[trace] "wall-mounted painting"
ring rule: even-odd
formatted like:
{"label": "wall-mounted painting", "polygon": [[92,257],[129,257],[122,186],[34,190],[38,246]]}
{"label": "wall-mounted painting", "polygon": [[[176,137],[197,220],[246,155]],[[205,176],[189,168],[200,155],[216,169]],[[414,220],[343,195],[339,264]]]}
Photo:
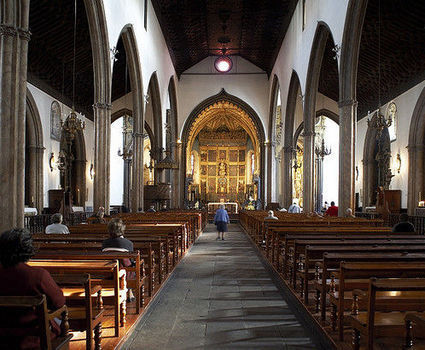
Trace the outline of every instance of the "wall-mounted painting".
{"label": "wall-mounted painting", "polygon": [[50,131],[51,129],[50,135],[51,139],[55,140],[60,142],[61,138],[61,108],[58,102],[57,101],[53,101],[51,105],[50,118],[50,127],[51,125]]}

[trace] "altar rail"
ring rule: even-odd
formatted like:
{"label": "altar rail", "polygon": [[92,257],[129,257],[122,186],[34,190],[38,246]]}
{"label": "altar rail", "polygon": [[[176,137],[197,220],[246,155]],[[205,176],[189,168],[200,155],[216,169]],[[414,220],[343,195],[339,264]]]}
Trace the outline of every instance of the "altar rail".
{"label": "altar rail", "polygon": [[[32,233],[39,233],[44,232],[44,230],[47,225],[51,224],[51,220],[52,214],[38,214],[40,215],[28,216],[24,216],[24,227]],[[67,215],[64,220],[64,223],[69,226],[77,225],[86,222],[87,218],[94,213],[82,212],[75,212]]]}

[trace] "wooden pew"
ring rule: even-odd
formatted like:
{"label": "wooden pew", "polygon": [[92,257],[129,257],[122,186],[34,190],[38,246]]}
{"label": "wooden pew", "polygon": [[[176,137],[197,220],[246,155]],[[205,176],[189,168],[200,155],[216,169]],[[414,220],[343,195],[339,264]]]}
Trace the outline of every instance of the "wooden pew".
{"label": "wooden pew", "polygon": [[[324,254],[328,252],[337,253],[374,253],[377,255],[386,255],[394,253],[397,253],[403,256],[414,253],[420,253],[425,252],[425,243],[421,245],[386,245],[385,243],[381,244],[367,245],[357,245],[348,243],[338,246],[306,246],[305,251],[300,258],[300,260],[294,267],[298,266],[296,274],[295,280],[300,280],[301,297],[304,297],[305,304],[308,304],[309,288],[309,281],[313,283],[315,274],[318,273],[316,262],[323,259]],[[295,290],[296,290],[297,285],[295,281],[293,285]]]}
{"label": "wooden pew", "polygon": [[337,286],[331,286],[328,293],[331,306],[331,319],[332,327],[335,328],[335,322],[337,320],[339,340],[343,341],[345,301],[345,293],[349,293],[356,289],[367,289],[368,285],[368,279],[372,277],[383,278],[389,278],[408,277],[421,278],[425,277],[425,262],[416,262],[341,262],[338,276],[338,280],[333,283]]}
{"label": "wooden pew", "polygon": [[[86,350],[92,350],[94,341],[94,349],[101,349],[102,317],[104,312],[103,303],[101,297],[101,292],[102,288],[99,284],[94,284],[89,275],[78,276],[68,275],[53,275],[54,280],[62,288],[68,307],[70,329],[73,331],[86,331]],[[97,295],[97,303],[93,306],[92,295]]]}
{"label": "wooden pew", "polygon": [[[367,294],[360,290],[353,291],[354,303],[352,314],[347,317],[353,329],[353,337],[352,342],[354,350],[359,350],[361,337],[364,336],[366,341],[366,349],[373,350],[374,346],[374,339],[379,336],[398,336],[402,337],[405,333],[404,311],[425,311],[425,279],[421,278],[381,279],[371,278],[369,282],[368,290]],[[365,298],[367,305],[367,312],[360,312],[355,308],[358,303],[358,298]],[[383,306],[380,302],[384,298],[388,300]]]}
{"label": "wooden pew", "polygon": [[33,259],[28,262],[28,265],[36,267],[42,267],[52,274],[61,274],[65,275],[74,274],[80,275],[85,273],[98,276],[101,278],[95,281],[103,286],[101,288],[113,288],[113,301],[114,309],[115,331],[115,336],[119,337],[120,322],[123,327],[126,321],[126,300],[125,285],[125,270],[119,270],[119,265],[118,261],[104,260],[77,260],[71,261],[52,259]]}
{"label": "wooden pew", "polygon": [[[55,311],[49,312],[47,306],[46,295],[39,295],[37,296],[0,296],[0,312],[4,315],[5,313],[12,314],[22,312],[36,312],[38,319],[38,327],[32,327],[24,328],[20,326],[18,327],[12,324],[6,329],[0,327],[0,344],[11,349],[15,347],[18,341],[16,337],[32,336],[39,337],[40,341],[40,348],[50,350],[69,349],[69,342],[72,337],[68,332],[69,328],[68,317],[68,311],[66,305]],[[56,338],[52,339],[50,328],[50,322],[55,318],[61,318],[61,334]]]}
{"label": "wooden pew", "polygon": [[[136,312],[140,314],[140,310],[144,305],[144,294],[145,286],[147,283],[147,279],[145,274],[144,261],[141,257],[139,251],[131,253],[129,252],[91,252],[71,251],[66,251],[42,249],[37,251],[34,258],[39,259],[77,260],[111,260],[113,261],[127,259],[132,260],[134,266],[128,266],[128,267],[121,265],[120,268],[126,270],[127,282],[127,287],[133,288],[136,300]],[[134,273],[135,278],[128,278]]]}
{"label": "wooden pew", "polygon": [[[66,243],[58,241],[54,238],[53,242],[43,239],[34,243],[34,245],[39,251],[47,250],[49,251],[54,250],[62,252],[75,253],[73,252],[94,253],[102,254],[102,245],[101,240],[92,237],[90,238],[85,238],[81,241],[78,239],[73,239]],[[162,282],[162,277],[155,278],[155,275],[161,276],[163,270],[162,263],[164,259],[159,258],[155,261],[154,253],[154,249],[152,249],[152,244],[144,242],[133,241],[134,249],[141,252],[140,256],[143,260],[143,264],[145,269],[145,276],[147,276],[148,287],[147,290],[149,296],[152,296],[155,287],[156,281]],[[161,249],[160,245],[157,249]],[[160,252],[156,254],[161,254]]]}
{"label": "wooden pew", "polygon": [[340,250],[342,251],[329,253],[329,252],[324,253],[321,261],[316,263],[316,269],[313,284],[313,289],[315,290],[316,312],[319,312],[319,302],[320,304],[321,319],[326,320],[326,294],[331,286],[336,289],[335,282],[333,282],[330,275],[340,270],[341,261],[348,262],[416,262],[414,261],[425,262],[425,253],[417,253],[395,252],[391,253],[385,252],[374,252],[372,253],[363,251],[354,253]]}
{"label": "wooden pew", "polygon": [[406,332],[405,341],[404,345],[405,349],[412,349],[415,344],[414,345],[413,334],[413,328],[415,329],[416,333],[418,333],[425,334],[425,314],[423,313],[413,312],[415,313],[407,313],[404,318],[405,322],[405,326]]}

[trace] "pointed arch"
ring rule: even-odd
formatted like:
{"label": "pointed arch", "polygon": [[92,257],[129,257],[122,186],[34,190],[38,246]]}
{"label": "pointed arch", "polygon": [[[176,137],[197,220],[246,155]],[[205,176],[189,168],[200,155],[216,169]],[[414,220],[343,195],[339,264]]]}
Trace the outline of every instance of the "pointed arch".
{"label": "pointed arch", "polygon": [[130,206],[132,211],[136,212],[139,208],[143,208],[143,171],[144,167],[143,158],[143,145],[144,123],[144,106],[142,97],[143,95],[143,86],[142,73],[138,48],[135,32],[132,24],[127,24],[122,30],[120,35],[123,41],[126,57],[126,61],[129,76],[132,95],[133,99],[132,104],[133,130],[134,139],[133,140],[133,152],[132,167],[133,167],[130,190],[126,189],[130,196]]}
{"label": "pointed arch", "polygon": [[149,102],[152,106],[153,118],[153,130],[155,137],[156,144],[154,146],[153,144],[154,152],[156,155],[157,160],[159,160],[159,150],[161,150],[163,146],[162,134],[162,119],[161,102],[159,84],[157,73],[158,72],[154,72],[151,77],[149,83],[148,88]]}
{"label": "pointed arch", "polygon": [[323,22],[319,22],[316,29],[310,56],[307,74],[305,99],[303,115],[304,129],[304,143],[303,166],[304,175],[303,178],[303,192],[304,212],[310,212],[314,210],[314,188],[313,184],[314,176],[314,166],[313,162],[314,158],[314,123],[316,112],[316,100],[319,84],[320,74],[326,45],[328,38],[331,34],[330,30],[327,24]]}
{"label": "pointed arch", "polygon": [[276,119],[275,121],[277,103],[278,99],[278,95],[280,91],[280,87],[278,78],[275,74],[273,78],[271,93],[270,98],[270,104],[268,129],[268,137],[269,143],[267,153],[267,196],[267,201],[272,202],[275,192],[277,192],[276,183],[276,167],[277,167],[275,155],[277,151],[277,145],[281,140],[277,138],[276,133]]}
{"label": "pointed arch", "polygon": [[25,173],[25,202],[29,202],[36,207],[39,213],[41,213],[43,209],[43,164],[44,166],[43,158],[45,149],[43,145],[43,133],[40,115],[34,99],[28,87],[26,90],[26,128]]}
{"label": "pointed arch", "polygon": [[[196,121],[199,114],[208,107],[222,101],[228,102],[237,106],[246,112],[255,127],[257,131],[257,135],[260,151],[260,195],[259,197],[262,203],[264,203],[265,195],[265,140],[266,136],[264,127],[258,115],[252,107],[244,101],[237,97],[229,94],[223,89],[219,93],[206,99],[197,105],[192,111],[188,117],[183,127],[181,139],[182,145],[182,159],[180,175],[180,183],[185,184],[186,165],[187,153],[187,148],[192,130],[192,127]],[[185,197],[185,186],[181,186],[181,205]]]}
{"label": "pointed arch", "polygon": [[295,113],[298,95],[298,91],[300,90],[300,83],[299,78],[295,70],[293,70],[291,76],[288,92],[286,107],[284,126],[284,139],[282,169],[282,180],[283,186],[282,190],[283,198],[283,206],[287,208],[292,204],[293,195],[292,194],[292,164],[293,150],[295,149],[294,142],[294,131]]}
{"label": "pointed arch", "polygon": [[414,215],[414,209],[419,201],[424,199],[419,197],[419,192],[425,194],[424,172],[425,166],[425,89],[424,87],[418,99],[414,109],[410,124],[408,147],[408,160],[409,164],[408,177],[408,201],[407,203],[409,215]]}

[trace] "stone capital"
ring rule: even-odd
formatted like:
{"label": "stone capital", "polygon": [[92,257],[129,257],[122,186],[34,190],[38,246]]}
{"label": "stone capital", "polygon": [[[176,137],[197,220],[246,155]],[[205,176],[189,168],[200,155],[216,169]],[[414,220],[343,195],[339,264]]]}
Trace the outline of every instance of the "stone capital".
{"label": "stone capital", "polygon": [[338,107],[341,108],[349,106],[349,107],[354,106],[354,107],[357,106],[358,102],[354,99],[349,99],[345,100],[342,100],[338,102]]}
{"label": "stone capital", "polygon": [[111,110],[112,108],[112,104],[109,103],[97,102],[94,105],[93,103],[93,108],[96,109],[102,109]]}
{"label": "stone capital", "polygon": [[18,28],[4,24],[0,24],[0,35],[3,36],[9,36],[14,37],[18,36],[23,39],[28,41],[30,40],[31,32],[28,30],[22,28]]}
{"label": "stone capital", "polygon": [[32,34],[29,30],[21,29],[23,28],[19,28],[17,29],[19,37],[24,40],[29,41]]}
{"label": "stone capital", "polygon": [[134,132],[133,133],[133,137],[138,138],[138,137],[143,138],[147,135],[146,133]]}
{"label": "stone capital", "polygon": [[308,137],[315,136],[315,132],[313,131],[306,131],[302,132],[301,136],[306,137]]}

